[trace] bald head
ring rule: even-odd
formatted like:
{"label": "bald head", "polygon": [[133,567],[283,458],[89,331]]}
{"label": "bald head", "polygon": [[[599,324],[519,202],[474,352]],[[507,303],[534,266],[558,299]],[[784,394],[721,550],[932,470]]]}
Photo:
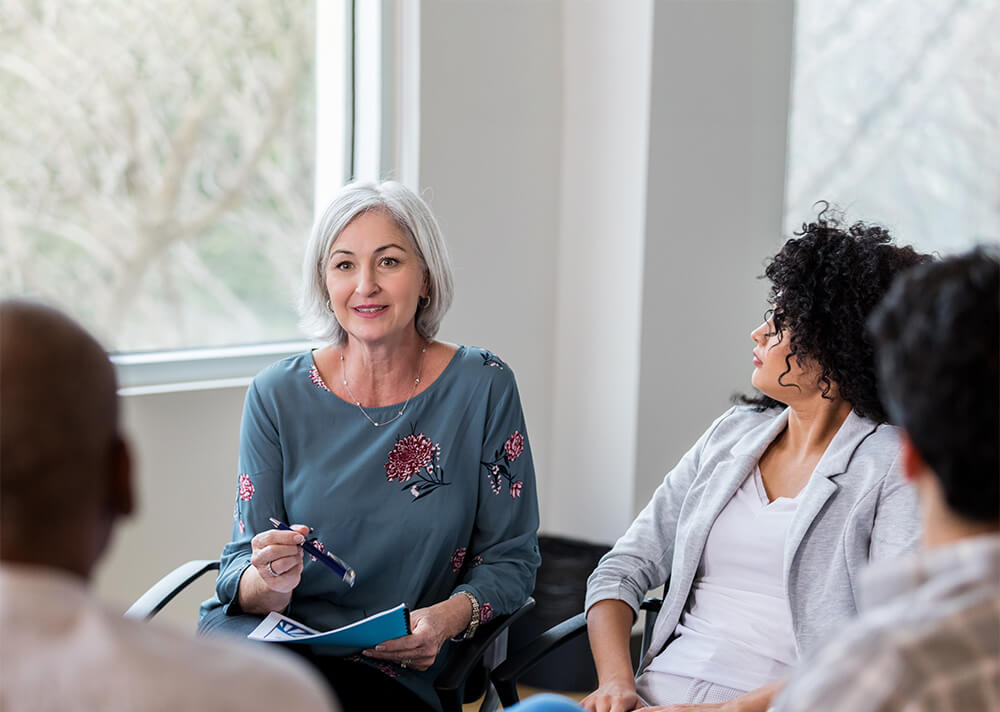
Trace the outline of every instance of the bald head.
{"label": "bald head", "polygon": [[26,301],[8,300],[0,302],[0,515],[2,558],[10,559],[27,527],[36,543],[42,530],[53,536],[65,536],[64,527],[72,526],[77,536],[88,536],[80,527],[100,528],[116,516],[116,471],[124,454],[118,427],[116,383],[113,367],[101,346],[78,324],[54,309]]}

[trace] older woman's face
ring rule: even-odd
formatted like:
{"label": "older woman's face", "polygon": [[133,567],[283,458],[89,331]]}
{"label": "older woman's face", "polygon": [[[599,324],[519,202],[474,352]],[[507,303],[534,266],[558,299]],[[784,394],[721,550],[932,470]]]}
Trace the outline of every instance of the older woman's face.
{"label": "older woman's face", "polygon": [[373,344],[392,340],[404,334],[407,329],[415,329],[414,321],[419,298],[425,291],[425,271],[410,238],[391,218],[380,212],[368,212],[360,215],[350,222],[333,244],[326,264],[326,284],[332,308],[340,324],[351,337]]}
{"label": "older woman's face", "polygon": [[780,336],[776,333],[773,322],[770,318],[752,331],[750,335],[755,344],[753,351],[753,361],[754,369],[751,380],[754,387],[766,395],[786,404],[791,400],[814,395],[818,388],[818,367],[814,364],[807,362],[802,366],[795,357],[788,359],[790,352],[790,334],[787,329]]}

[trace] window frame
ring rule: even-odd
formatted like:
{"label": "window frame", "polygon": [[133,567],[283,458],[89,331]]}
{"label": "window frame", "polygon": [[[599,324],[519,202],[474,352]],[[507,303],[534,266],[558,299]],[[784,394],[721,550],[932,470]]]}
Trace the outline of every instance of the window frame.
{"label": "window frame", "polygon": [[[330,43],[317,41],[317,122],[314,215],[318,216],[347,179],[375,180],[388,175],[416,189],[419,113],[416,108],[419,73],[419,3],[400,0],[361,3],[353,0],[340,3],[317,2],[316,28],[318,41],[337,31],[344,34],[346,58],[336,58],[326,49]],[[247,386],[257,372],[275,361],[323,345],[304,339],[283,342],[250,344],[225,347],[113,353],[110,357],[117,370],[120,395],[129,396]],[[322,72],[322,67],[343,60],[344,72]]]}

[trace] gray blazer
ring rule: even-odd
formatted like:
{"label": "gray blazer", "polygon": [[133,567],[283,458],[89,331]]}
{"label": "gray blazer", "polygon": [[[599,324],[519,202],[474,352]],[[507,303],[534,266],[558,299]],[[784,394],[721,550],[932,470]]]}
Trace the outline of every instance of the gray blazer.
{"label": "gray blazer", "polygon": [[[791,609],[793,629],[800,659],[833,635],[856,613],[858,573],[868,562],[893,557],[916,548],[920,532],[916,496],[901,476],[898,429],[863,419],[852,411],[825,451],[800,497],[785,547],[784,582]],[[637,616],[642,597],[669,578],[668,590],[640,672],[670,640],[692,589],[708,534],[717,516],[753,469],[769,445],[787,424],[788,410],[757,412],[746,406],[736,406],[720,416],[666,476],[648,504],[609,553],[604,556],[588,580],[586,610],[599,600],[614,599],[630,604]]]}

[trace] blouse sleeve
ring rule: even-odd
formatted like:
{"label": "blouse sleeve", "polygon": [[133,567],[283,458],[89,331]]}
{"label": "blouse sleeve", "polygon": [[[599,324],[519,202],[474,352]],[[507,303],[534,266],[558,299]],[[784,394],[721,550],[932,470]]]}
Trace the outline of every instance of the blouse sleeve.
{"label": "blouse sleeve", "polygon": [[511,613],[518,608],[533,591],[536,571],[540,563],[537,540],[539,517],[534,468],[523,414],[515,379],[506,364],[499,364],[490,391],[487,417],[482,445],[476,519],[467,555],[465,572],[454,592],[468,590],[480,602],[480,620],[485,623],[494,615]]}
{"label": "blouse sleeve", "polygon": [[239,450],[239,469],[233,527],[232,541],[225,546],[222,553],[216,591],[226,613],[231,615],[241,613],[236,600],[240,577],[250,564],[251,554],[251,539],[256,533],[271,528],[269,517],[286,520],[282,489],[282,454],[278,429],[255,380],[248,390],[242,415]]}

